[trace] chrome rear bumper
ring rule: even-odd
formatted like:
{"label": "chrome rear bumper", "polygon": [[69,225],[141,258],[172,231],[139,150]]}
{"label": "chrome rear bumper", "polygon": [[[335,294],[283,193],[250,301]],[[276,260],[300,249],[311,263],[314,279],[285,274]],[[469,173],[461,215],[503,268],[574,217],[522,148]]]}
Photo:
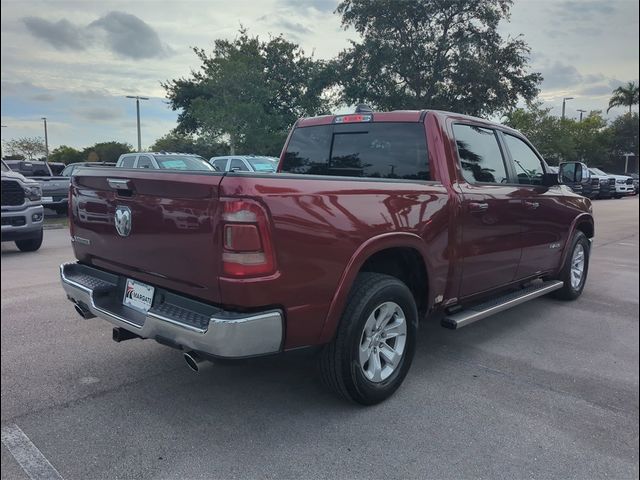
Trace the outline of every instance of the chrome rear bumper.
{"label": "chrome rear bumper", "polygon": [[240,314],[224,310],[156,287],[153,304],[146,314],[122,305],[125,277],[77,263],[67,263],[59,266],[62,285],[68,297],[73,303],[118,327],[123,328],[143,338],[156,339],[161,343],[185,350],[192,350],[216,357],[229,358],[241,358],[276,353],[282,350],[284,329],[282,311],[276,309],[250,314]]}

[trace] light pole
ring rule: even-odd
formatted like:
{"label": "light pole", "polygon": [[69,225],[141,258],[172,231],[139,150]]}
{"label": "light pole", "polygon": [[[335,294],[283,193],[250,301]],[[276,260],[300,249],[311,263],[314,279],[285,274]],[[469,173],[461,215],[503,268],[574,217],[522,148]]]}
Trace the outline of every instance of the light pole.
{"label": "light pole", "polygon": [[46,155],[45,157],[45,161],[48,162],[49,158],[48,138],[47,125],[47,119],[46,117],[42,117],[43,122],[44,124],[45,144],[45,151]]}
{"label": "light pole", "polygon": [[583,118],[583,113],[586,113],[586,110],[580,109],[576,110],[580,113],[579,120],[579,122],[582,122]]}
{"label": "light pole", "polygon": [[125,98],[135,99],[136,101],[137,123],[137,128],[138,150],[139,153],[142,149],[141,148],[141,139],[140,116],[140,100],[149,100],[149,98],[147,97],[135,96],[128,96]]}
{"label": "light pole", "polygon": [[567,97],[563,98],[562,108],[562,112],[561,119],[563,120],[565,119],[566,101],[574,99],[574,97]]}
{"label": "light pole", "polygon": [[625,165],[624,174],[627,174],[628,170],[628,165],[629,157],[635,156],[635,154],[631,153],[626,153],[622,155],[625,157]]}

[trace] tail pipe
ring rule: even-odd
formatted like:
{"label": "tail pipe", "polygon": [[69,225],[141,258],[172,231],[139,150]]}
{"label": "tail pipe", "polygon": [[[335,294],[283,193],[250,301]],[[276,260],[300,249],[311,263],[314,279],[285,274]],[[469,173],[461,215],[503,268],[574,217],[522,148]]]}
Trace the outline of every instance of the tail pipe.
{"label": "tail pipe", "polygon": [[199,355],[193,351],[188,351],[183,354],[185,360],[189,368],[195,372],[198,372],[201,364],[206,360]]}
{"label": "tail pipe", "polygon": [[74,308],[76,311],[82,318],[87,319],[95,318],[95,315],[83,304],[79,302],[78,302],[74,304]]}

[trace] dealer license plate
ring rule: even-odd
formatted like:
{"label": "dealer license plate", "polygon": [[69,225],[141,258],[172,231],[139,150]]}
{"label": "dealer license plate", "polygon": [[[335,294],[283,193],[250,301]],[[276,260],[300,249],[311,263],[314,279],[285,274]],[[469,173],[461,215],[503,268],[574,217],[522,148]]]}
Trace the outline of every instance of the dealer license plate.
{"label": "dealer license plate", "polygon": [[127,279],[124,293],[123,304],[140,312],[145,313],[151,308],[154,294],[154,287],[145,284],[131,279]]}

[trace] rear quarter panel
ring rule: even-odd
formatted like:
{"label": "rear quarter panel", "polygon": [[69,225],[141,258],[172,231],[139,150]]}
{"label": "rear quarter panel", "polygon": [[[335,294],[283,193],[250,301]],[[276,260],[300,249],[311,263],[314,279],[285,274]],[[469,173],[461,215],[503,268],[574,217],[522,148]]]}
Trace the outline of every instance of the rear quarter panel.
{"label": "rear quarter panel", "polygon": [[252,198],[266,205],[271,217],[273,245],[276,253],[277,273],[269,278],[241,280],[220,278],[220,294],[225,304],[248,307],[272,304],[276,298],[287,313],[286,348],[326,342],[332,337],[333,327],[326,328],[325,321],[334,323],[342,310],[345,295],[359,268],[369,256],[379,250],[396,246],[414,246],[425,260],[431,286],[440,285],[439,290],[444,289],[449,263],[447,257],[449,210],[447,189],[439,183],[371,180],[351,178],[317,177],[310,175],[247,176],[238,173],[226,175],[220,186],[220,197],[239,196]]}

